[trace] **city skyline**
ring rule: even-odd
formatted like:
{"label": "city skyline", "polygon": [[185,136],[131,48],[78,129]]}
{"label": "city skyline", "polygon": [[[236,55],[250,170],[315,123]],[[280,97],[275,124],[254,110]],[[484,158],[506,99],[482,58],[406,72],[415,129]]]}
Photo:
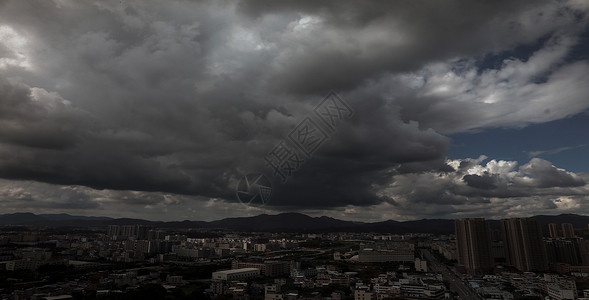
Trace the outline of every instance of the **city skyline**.
{"label": "city skyline", "polygon": [[[532,1],[475,3],[467,1],[405,3],[292,1],[276,3],[260,0],[230,2],[206,1],[88,1],[53,0],[0,2],[0,206],[3,214],[21,212],[138,218],[157,221],[208,220],[291,212],[355,221],[485,218],[496,219],[572,213],[589,215],[589,85],[589,4],[584,1]],[[268,158],[281,150],[297,166],[282,178]],[[244,205],[244,196],[253,187],[264,193],[262,205]],[[310,132],[320,133],[303,148],[296,139]],[[264,186],[242,181],[261,178],[265,177]],[[564,226],[553,229],[570,237],[571,231]]]}

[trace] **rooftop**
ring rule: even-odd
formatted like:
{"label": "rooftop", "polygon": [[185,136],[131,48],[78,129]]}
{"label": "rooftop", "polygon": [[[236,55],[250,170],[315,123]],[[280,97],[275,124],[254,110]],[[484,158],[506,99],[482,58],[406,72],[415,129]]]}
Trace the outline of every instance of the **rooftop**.
{"label": "rooftop", "polygon": [[244,272],[254,271],[258,271],[261,269],[255,268],[239,268],[241,269],[236,269],[220,271],[215,272],[215,273],[228,274],[234,274]]}

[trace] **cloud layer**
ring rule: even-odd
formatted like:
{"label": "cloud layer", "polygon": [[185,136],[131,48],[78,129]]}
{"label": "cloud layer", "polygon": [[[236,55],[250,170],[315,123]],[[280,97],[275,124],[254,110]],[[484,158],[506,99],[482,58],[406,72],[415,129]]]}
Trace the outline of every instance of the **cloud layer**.
{"label": "cloud layer", "polygon": [[3,2],[0,6],[0,175],[4,180],[1,202],[7,207],[20,210],[60,208],[113,211],[107,207],[179,207],[175,203],[197,208],[237,204],[234,191],[238,179],[247,172],[273,172],[264,165],[264,156],[295,127],[332,88],[356,111],[354,117],[341,123],[336,132],[284,185],[277,180],[269,210],[325,211],[391,205],[394,211],[421,215],[406,209],[407,203],[432,203],[430,215],[451,215],[469,203],[476,207],[510,199],[542,197],[578,197],[585,191],[586,177],[556,168],[550,162],[536,158],[516,169],[516,162],[489,162],[483,167],[480,160],[446,161],[446,153],[450,146],[449,134],[495,127],[517,128],[567,117],[588,110],[589,87],[585,84],[589,63],[570,54],[584,42],[589,8],[583,1],[525,1],[498,3],[475,3],[467,1],[408,3],[353,2],[181,1],[117,1],[82,2],[58,1]]}

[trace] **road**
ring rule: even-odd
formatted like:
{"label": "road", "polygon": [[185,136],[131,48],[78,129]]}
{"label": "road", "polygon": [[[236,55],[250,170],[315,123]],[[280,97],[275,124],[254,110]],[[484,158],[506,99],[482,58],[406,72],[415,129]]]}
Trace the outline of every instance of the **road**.
{"label": "road", "polygon": [[450,290],[455,292],[459,295],[461,299],[481,299],[481,297],[468,287],[464,283],[461,279],[444,264],[439,262],[429,251],[425,249],[420,249],[423,256],[429,263],[429,267],[431,271],[442,274],[443,279],[449,282],[450,286]]}

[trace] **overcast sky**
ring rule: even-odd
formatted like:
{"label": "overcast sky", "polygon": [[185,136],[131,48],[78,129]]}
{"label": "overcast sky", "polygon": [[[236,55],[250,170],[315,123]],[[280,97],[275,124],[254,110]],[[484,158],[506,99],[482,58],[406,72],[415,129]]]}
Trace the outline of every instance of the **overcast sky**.
{"label": "overcast sky", "polygon": [[[589,1],[303,1],[146,1],[0,0],[0,213],[24,212],[144,218],[154,220],[207,220],[291,211],[357,221],[404,220],[425,218],[498,217],[589,212]],[[314,117],[313,108],[333,89],[353,110],[353,116],[342,119],[320,147],[283,184],[264,159],[305,117]],[[241,176],[254,172],[265,173],[273,182],[273,196],[264,207],[247,207],[239,202],[234,191]]]}

